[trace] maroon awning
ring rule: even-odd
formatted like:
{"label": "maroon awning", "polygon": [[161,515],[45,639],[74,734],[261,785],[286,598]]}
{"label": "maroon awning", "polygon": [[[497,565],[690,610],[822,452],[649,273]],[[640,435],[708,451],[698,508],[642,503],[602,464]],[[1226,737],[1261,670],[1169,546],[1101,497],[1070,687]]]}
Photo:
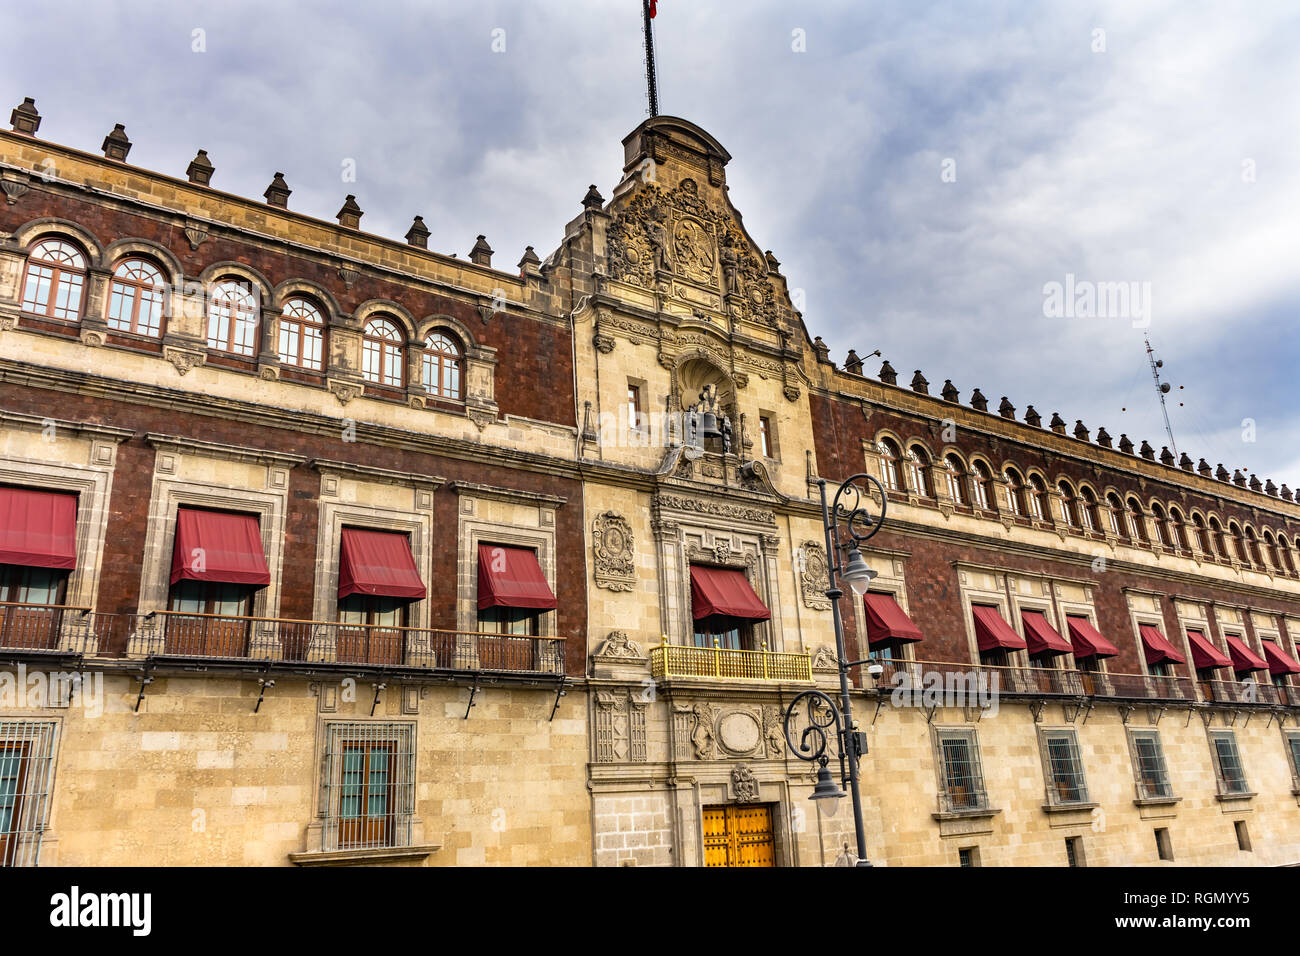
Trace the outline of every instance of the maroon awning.
{"label": "maroon awning", "polygon": [[1157,626],[1146,624],[1139,624],[1139,630],[1145,650],[1145,654],[1148,665],[1154,665],[1164,662],[1185,663],[1186,659],[1163,634]]}
{"label": "maroon awning", "polygon": [[343,598],[355,594],[390,597],[417,600],[425,597],[426,591],[415,564],[408,536],[402,533],[356,528],[344,528],[341,535],[338,597]]}
{"label": "maroon awning", "polygon": [[1225,639],[1234,672],[1242,672],[1269,669],[1269,664],[1253,652],[1241,639],[1234,636],[1224,634]]}
{"label": "maroon awning", "polygon": [[741,620],[758,621],[770,619],[770,612],[755,592],[742,571],[699,565],[691,565],[692,612],[694,621],[716,616]]}
{"label": "maroon awning", "polygon": [[261,587],[270,584],[270,575],[263,549],[258,519],[255,515],[195,509],[181,506],[177,512],[171,579],[173,585],[182,579],[246,585]]}
{"label": "maroon awning", "polygon": [[1280,675],[1300,673],[1300,663],[1298,663],[1283,651],[1280,646],[1271,641],[1262,641],[1265,656],[1269,664],[1269,670],[1272,675]]}
{"label": "maroon awning", "polygon": [[1053,628],[1041,611],[1027,610],[1021,612],[1028,649],[1031,655],[1073,653],[1073,648],[1070,643]]}
{"label": "maroon awning", "polygon": [[980,651],[990,651],[1000,649],[1016,650],[1026,648],[1026,643],[1001,616],[995,606],[972,605],[978,647]]}
{"label": "maroon awning", "polygon": [[480,543],[478,557],[478,610],[498,606],[534,609],[540,611],[557,609],[558,602],[548,583],[537,559],[536,552],[530,549]]}
{"label": "maroon awning", "polygon": [[1215,647],[1201,632],[1189,629],[1186,633],[1191,647],[1194,666],[1198,669],[1210,669],[1231,666],[1230,659]]}
{"label": "maroon awning", "polygon": [[864,597],[865,609],[868,627],[869,643],[873,647],[890,641],[901,642],[920,642],[923,638],[922,632],[910,619],[892,595],[881,593],[867,593]]}
{"label": "maroon awning", "polygon": [[65,493],[0,486],[0,564],[71,570],[76,567],[76,520],[78,497],[75,493]]}
{"label": "maroon awning", "polygon": [[1098,631],[1087,617],[1070,615],[1067,620],[1074,656],[1078,659],[1085,659],[1093,657],[1106,658],[1119,656],[1119,650]]}

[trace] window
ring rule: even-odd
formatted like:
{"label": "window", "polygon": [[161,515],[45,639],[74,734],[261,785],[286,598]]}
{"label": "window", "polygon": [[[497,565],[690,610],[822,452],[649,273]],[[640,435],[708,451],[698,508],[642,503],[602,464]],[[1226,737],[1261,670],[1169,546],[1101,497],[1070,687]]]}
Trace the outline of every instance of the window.
{"label": "window", "polygon": [[1078,836],[1074,836],[1065,838],[1066,859],[1068,867],[1082,867],[1086,866],[1083,849],[1082,837]]}
{"label": "window", "polygon": [[1101,523],[1098,510],[1098,502],[1095,494],[1090,488],[1084,487],[1081,491],[1082,504],[1081,515],[1083,525],[1088,532],[1101,533]]}
{"label": "window", "polygon": [[945,473],[948,495],[956,504],[969,505],[970,499],[966,482],[966,473],[961,461],[956,455],[950,454],[944,458]]}
{"label": "window", "polygon": [[886,438],[880,440],[877,444],[877,449],[880,459],[881,479],[884,486],[888,491],[904,491],[905,485],[901,467],[899,447],[891,440]]}
{"label": "window", "polygon": [[977,506],[984,510],[993,510],[994,495],[993,490],[994,479],[990,470],[983,462],[976,461],[971,465],[974,477],[973,487]]}
{"label": "window", "polygon": [[934,497],[934,491],[930,477],[929,458],[923,449],[914,446],[908,449],[907,458],[908,479],[911,490],[916,494],[925,497]]}
{"label": "window", "polygon": [[1134,541],[1145,544],[1148,540],[1143,509],[1139,501],[1135,498],[1129,498],[1128,503],[1130,534]]}
{"label": "window", "polygon": [[435,397],[458,401],[462,399],[462,357],[460,345],[444,331],[434,331],[427,337],[423,357],[424,381],[426,390]]}
{"label": "window", "polygon": [[250,286],[241,280],[225,279],[213,284],[209,298],[207,345],[212,349],[244,356],[254,356],[257,352],[258,310],[256,299]]}
{"label": "window", "polygon": [[1155,828],[1154,832],[1157,849],[1158,858],[1163,861],[1171,861],[1174,859],[1171,841],[1168,828]]}
{"label": "window", "polygon": [[107,319],[108,327],[114,330],[157,338],[161,331],[166,282],[162,273],[152,262],[138,258],[122,260],[115,268],[110,288]]}
{"label": "window", "polygon": [[1300,790],[1300,730],[1285,733],[1285,740],[1291,765],[1293,780],[1293,789]]}
{"label": "window", "polygon": [[86,259],[82,252],[71,243],[60,239],[51,238],[40,241],[29,252],[22,304],[23,310],[57,319],[75,321],[79,318],[85,282]]}
{"label": "window", "polygon": [[1238,845],[1240,851],[1247,852],[1252,852],[1252,846],[1246,821],[1242,820],[1234,821],[1234,829]]}
{"label": "window", "polygon": [[1287,573],[1293,576],[1296,576],[1296,566],[1293,560],[1291,546],[1285,537],[1279,535],[1277,540],[1279,551],[1283,560],[1279,565],[1279,569],[1284,565]]}
{"label": "window", "polygon": [[0,867],[37,866],[50,809],[53,768],[53,746],[56,726],[55,722],[0,721]]}
{"label": "window", "polygon": [[964,811],[981,809],[987,807],[987,801],[979,758],[977,739],[974,730],[963,729],[959,730],[939,730],[936,734],[942,789],[940,795],[941,809],[945,811]]}
{"label": "window", "polygon": [[1263,538],[1265,552],[1267,553],[1269,562],[1274,568],[1280,571],[1284,570],[1284,566],[1282,562],[1277,544],[1270,531],[1265,531]]}
{"label": "window", "polygon": [[1128,527],[1123,506],[1117,494],[1112,493],[1107,496],[1109,522],[1112,533],[1121,540],[1128,541]]}
{"label": "window", "polygon": [[1139,799],[1147,800],[1169,798],[1173,795],[1158,731],[1144,731],[1132,731],[1130,735],[1138,795]]}
{"label": "window", "polygon": [[279,323],[278,352],[281,363],[312,371],[321,371],[323,367],[325,332],[325,320],[319,308],[309,300],[298,296],[287,300]]}
{"label": "window", "polygon": [[326,824],[322,829],[322,850],[380,848],[410,845],[415,789],[415,753],[413,745],[413,725],[363,722],[333,723],[326,724],[326,743],[322,771],[322,806]]}
{"label": "window", "polygon": [[627,388],[627,410],[629,431],[634,433],[639,432],[642,428],[643,402],[641,385],[629,382]]}
{"label": "window", "polygon": [[771,422],[769,417],[760,415],[759,422],[760,449],[762,457],[767,458],[774,457],[773,452],[774,447]]}
{"label": "window", "polygon": [[1239,525],[1235,521],[1229,523],[1229,534],[1232,540],[1233,550],[1238,561],[1243,564],[1249,564],[1249,559],[1246,552],[1242,533]]}
{"label": "window", "polygon": [[402,334],[394,323],[384,318],[375,318],[368,321],[364,329],[362,375],[366,382],[400,389],[405,383]]}
{"label": "window", "polygon": [[390,596],[355,593],[339,598],[337,606],[338,620],[341,626],[338,630],[336,641],[336,658],[340,661],[374,664],[401,665],[405,658],[405,639],[410,599]]}
{"label": "window", "polygon": [[1157,541],[1162,547],[1172,549],[1174,544],[1167,521],[1165,511],[1159,503],[1153,503],[1151,511],[1156,531]]}
{"label": "window", "polygon": [[1004,474],[1007,484],[1007,496],[1010,512],[1017,516],[1026,516],[1028,512],[1023,480],[1018,472],[1013,468],[1008,468]]}
{"label": "window", "polygon": [[538,613],[525,608],[496,606],[479,611],[478,621],[480,633],[509,635],[514,636],[536,636],[538,632]]}
{"label": "window", "polygon": [[1253,528],[1247,527],[1245,530],[1245,541],[1248,555],[1251,561],[1255,566],[1263,568],[1265,565],[1259,543]]}
{"label": "window", "polygon": [[1186,525],[1183,515],[1179,509],[1171,507],[1169,511],[1169,517],[1173,532],[1173,542],[1176,547],[1184,551],[1191,551]]}
{"label": "window", "polygon": [[1225,795],[1244,794],[1249,792],[1237,745],[1234,732],[1229,730],[1212,732],[1211,737],[1212,752],[1219,786],[1219,793]]}
{"label": "window", "polygon": [[[63,604],[68,571],[58,569],[12,565],[0,565],[0,601],[5,603],[55,606]],[[6,623],[5,634],[10,634],[12,622],[5,617],[0,617]]]}
{"label": "window", "polygon": [[1078,500],[1070,483],[1063,480],[1057,485],[1061,496],[1061,508],[1062,516],[1068,527],[1077,528],[1081,526]]}
{"label": "window", "polygon": [[959,867],[976,867],[980,866],[979,851],[979,847],[964,847],[959,849]]}
{"label": "window", "polygon": [[1225,541],[1223,529],[1217,518],[1211,517],[1209,522],[1210,532],[1210,536],[1214,545],[1213,554],[1217,556],[1219,560],[1226,562],[1230,561]]}
{"label": "window", "polygon": [[1075,733],[1068,730],[1043,731],[1041,735],[1048,785],[1048,802],[1052,805],[1063,805],[1088,803],[1088,794]]}
{"label": "window", "polygon": [[1035,519],[1046,521],[1050,519],[1049,494],[1043,479],[1037,475],[1031,475],[1029,481],[1029,489],[1031,497],[1031,514]]}
{"label": "window", "polygon": [[1193,514],[1192,518],[1195,531],[1196,541],[1201,552],[1208,556],[1213,557],[1214,552],[1206,525],[1203,518],[1198,514]]}

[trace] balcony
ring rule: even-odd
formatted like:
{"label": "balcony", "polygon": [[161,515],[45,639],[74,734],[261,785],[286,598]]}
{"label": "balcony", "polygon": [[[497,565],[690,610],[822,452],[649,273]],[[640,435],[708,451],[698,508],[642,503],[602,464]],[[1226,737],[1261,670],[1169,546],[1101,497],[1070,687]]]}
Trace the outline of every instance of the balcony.
{"label": "balcony", "polygon": [[783,682],[812,683],[812,660],[809,654],[773,652],[764,648],[758,651],[676,645],[659,645],[650,650],[652,675],[655,679],[698,678],[730,681]]}
{"label": "balcony", "polygon": [[1300,703],[1300,693],[1293,687],[1279,687],[1267,682],[1223,681],[1214,681],[1198,681],[1202,700],[1208,702],[1253,705],[1288,705],[1295,706]]}
{"label": "balcony", "polygon": [[920,693],[929,685],[946,692],[963,691],[967,700],[976,694],[987,695],[995,691],[1002,696],[1036,698],[1046,697],[1138,699],[1156,701],[1191,701],[1195,699],[1190,678],[1093,672],[1068,669],[1019,667],[946,662],[880,659],[883,671],[876,680],[876,689],[885,694],[897,686],[897,675],[906,674],[911,687]]}
{"label": "balcony", "polygon": [[90,608],[24,603],[0,602],[0,654],[6,651],[23,656],[79,656],[96,653],[101,645],[101,637],[109,637],[117,623],[117,615],[95,613]]}
{"label": "balcony", "polygon": [[328,622],[197,614],[161,611],[133,617],[128,652],[129,657],[287,665],[349,665],[378,668],[549,675],[559,676],[565,673],[564,637],[538,637],[375,625],[356,625]]}

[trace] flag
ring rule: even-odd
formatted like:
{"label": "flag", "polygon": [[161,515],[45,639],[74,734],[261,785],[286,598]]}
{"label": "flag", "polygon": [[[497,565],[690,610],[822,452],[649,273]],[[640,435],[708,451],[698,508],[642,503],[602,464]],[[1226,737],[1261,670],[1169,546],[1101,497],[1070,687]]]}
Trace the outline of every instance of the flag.
{"label": "flag", "polygon": [[648,0],[649,10],[649,15],[652,19],[656,16],[657,8],[657,0]]}

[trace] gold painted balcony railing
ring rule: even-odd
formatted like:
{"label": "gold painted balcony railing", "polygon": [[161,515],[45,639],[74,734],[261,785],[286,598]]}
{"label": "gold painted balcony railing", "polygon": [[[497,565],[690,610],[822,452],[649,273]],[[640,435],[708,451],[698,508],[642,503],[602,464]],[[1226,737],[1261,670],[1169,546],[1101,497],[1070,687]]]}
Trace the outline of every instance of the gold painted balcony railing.
{"label": "gold painted balcony railing", "polygon": [[811,656],[804,653],[771,652],[765,648],[758,650],[745,650],[665,644],[650,648],[652,675],[656,678],[708,678],[731,681],[812,682]]}

